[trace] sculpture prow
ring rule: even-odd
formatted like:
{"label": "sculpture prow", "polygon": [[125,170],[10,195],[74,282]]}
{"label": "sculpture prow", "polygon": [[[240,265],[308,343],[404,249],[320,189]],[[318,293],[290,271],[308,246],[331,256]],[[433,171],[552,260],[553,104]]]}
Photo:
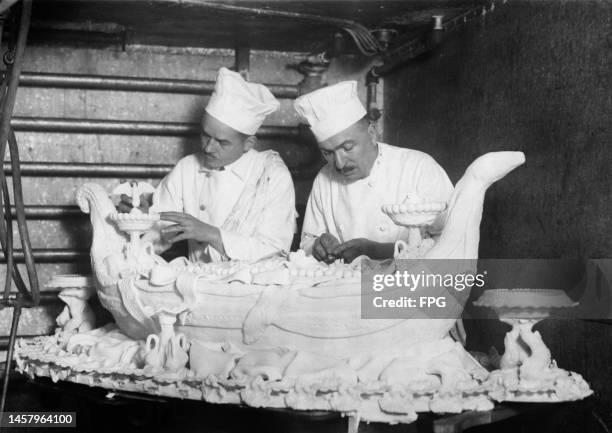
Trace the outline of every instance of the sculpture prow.
{"label": "sculpture prow", "polygon": [[93,231],[93,236],[91,250],[91,262],[93,271],[101,285],[104,286],[115,283],[118,278],[118,270],[113,266],[106,266],[105,259],[115,256],[119,256],[123,251],[127,241],[127,236],[118,231],[115,224],[110,221],[110,215],[115,212],[115,208],[107,193],[100,185],[92,183],[86,183],[79,188],[76,197],[77,203],[84,214],[89,212]]}
{"label": "sculpture prow", "polygon": [[526,161],[523,152],[492,152],[481,156],[472,162],[456,185],[450,200],[445,227],[437,244],[426,254],[425,259],[477,259],[480,234],[480,224],[482,217],[483,204],[486,191],[493,183],[501,179]]}

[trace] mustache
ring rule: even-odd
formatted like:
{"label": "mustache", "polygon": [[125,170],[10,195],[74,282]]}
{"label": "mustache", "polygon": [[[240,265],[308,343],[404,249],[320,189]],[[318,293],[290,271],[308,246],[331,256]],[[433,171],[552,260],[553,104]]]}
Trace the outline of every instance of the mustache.
{"label": "mustache", "polygon": [[355,169],[356,169],[356,166],[346,166],[341,169],[336,168],[336,171],[343,174],[346,174]]}

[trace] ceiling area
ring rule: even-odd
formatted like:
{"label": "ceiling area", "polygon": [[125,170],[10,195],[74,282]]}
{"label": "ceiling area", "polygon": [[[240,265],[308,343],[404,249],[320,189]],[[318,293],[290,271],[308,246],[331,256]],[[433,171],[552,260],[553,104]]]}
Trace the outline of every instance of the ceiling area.
{"label": "ceiling area", "polygon": [[114,1],[84,0],[34,0],[30,43],[101,44],[137,44],[187,47],[234,48],[241,46],[263,50],[318,52],[332,49],[345,52],[356,51],[355,36],[351,36],[350,28],[363,38],[363,30],[390,29],[395,36],[389,43],[390,48],[404,40],[432,28],[432,15],[444,15],[445,19],[458,16],[485,4],[484,0],[399,0],[282,1],[224,1],[184,0]]}

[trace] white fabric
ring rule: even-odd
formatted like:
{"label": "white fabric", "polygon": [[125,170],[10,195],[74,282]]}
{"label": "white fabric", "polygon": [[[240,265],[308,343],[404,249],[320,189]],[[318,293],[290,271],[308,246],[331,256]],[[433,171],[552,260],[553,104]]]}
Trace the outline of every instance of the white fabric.
{"label": "white fabric", "polygon": [[307,120],[318,142],[322,142],[347,128],[365,116],[366,111],[358,97],[356,81],[345,81],[334,85],[316,90],[297,98],[294,103],[295,110]]}
{"label": "white fabric", "polygon": [[226,171],[212,170],[210,172],[206,172],[206,182],[203,183],[199,196],[199,204],[208,203],[205,210],[210,221],[223,221],[223,218],[227,212],[227,207],[225,202],[221,200],[214,201],[208,200],[215,195],[215,191],[219,191],[224,185],[224,180],[231,182],[232,176],[227,176]]}
{"label": "white fabric", "polygon": [[[235,162],[226,166],[223,171],[208,170],[204,168],[196,154],[181,159],[170,173],[161,182],[154,193],[152,210],[156,212],[171,211],[184,212],[216,227],[222,227],[244,190],[253,187],[251,172],[260,169],[263,154],[251,149]],[[204,262],[219,261],[229,259],[253,262],[263,257],[282,251],[289,251],[295,230],[295,193],[290,173],[284,164],[275,164],[271,169],[266,205],[256,221],[245,226],[255,227],[247,232],[220,230],[226,257],[222,257],[213,247],[189,240],[189,260]],[[161,248],[169,247],[160,243]]]}
{"label": "white fabric", "polygon": [[248,135],[254,135],[265,119],[267,115],[277,110],[280,104],[268,89],[264,85],[245,81],[239,73],[231,71],[226,68],[220,68],[214,90],[210,98],[205,110],[218,120],[238,131]]}
{"label": "white fabric", "polygon": [[392,243],[398,240],[407,240],[408,232],[406,228],[397,225],[380,209],[383,204],[402,203],[408,193],[416,193],[427,201],[448,201],[453,191],[453,186],[443,169],[428,155],[419,151],[391,146],[383,143],[378,143],[378,156],[368,177],[351,183],[345,182],[341,174],[337,173],[332,164],[324,166],[315,179],[308,202],[303,226],[301,247],[311,255],[314,239],[327,231],[342,242],[357,238],[366,238],[375,242]]}

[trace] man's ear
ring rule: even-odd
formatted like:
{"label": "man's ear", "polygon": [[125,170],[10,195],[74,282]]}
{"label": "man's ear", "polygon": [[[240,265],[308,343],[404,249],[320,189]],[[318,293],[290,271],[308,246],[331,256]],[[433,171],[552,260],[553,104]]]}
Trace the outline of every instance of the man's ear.
{"label": "man's ear", "polygon": [[257,139],[255,135],[249,135],[245,140],[245,152],[255,147],[257,143]]}

